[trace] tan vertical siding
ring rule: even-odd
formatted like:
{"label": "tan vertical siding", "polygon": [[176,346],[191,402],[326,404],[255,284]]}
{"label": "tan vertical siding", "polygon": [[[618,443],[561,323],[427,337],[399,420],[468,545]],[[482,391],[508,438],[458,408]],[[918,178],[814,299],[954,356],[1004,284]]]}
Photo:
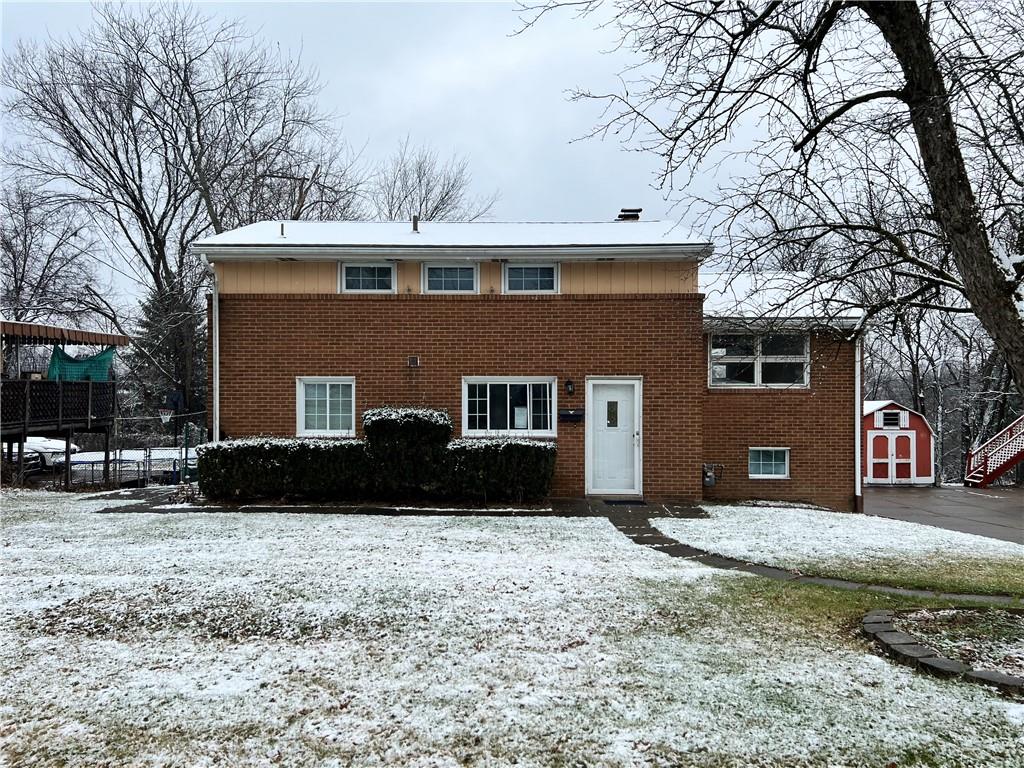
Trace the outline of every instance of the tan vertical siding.
{"label": "tan vertical siding", "polygon": [[490,261],[492,262],[482,262],[479,266],[479,288],[481,294],[500,294],[502,291],[502,265],[498,262]]}
{"label": "tan vertical siding", "polygon": [[[560,264],[560,288],[562,294],[697,293],[697,263],[692,261],[620,262],[610,261],[564,262]],[[302,293],[319,294],[336,293],[338,289],[338,261],[284,261],[268,260],[255,262],[224,262],[215,264],[221,293]],[[400,261],[396,265],[398,293],[421,293],[421,262]],[[479,263],[480,294],[499,294],[502,290],[502,264],[494,260]]]}

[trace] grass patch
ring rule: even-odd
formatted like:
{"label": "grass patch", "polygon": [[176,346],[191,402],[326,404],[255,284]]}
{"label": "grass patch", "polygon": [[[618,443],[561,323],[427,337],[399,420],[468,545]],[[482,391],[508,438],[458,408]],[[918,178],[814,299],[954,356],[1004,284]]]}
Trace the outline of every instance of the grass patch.
{"label": "grass patch", "polygon": [[776,581],[757,577],[729,579],[705,600],[695,602],[685,597],[648,593],[656,601],[661,621],[668,624],[671,630],[682,633],[698,632],[710,622],[740,627],[751,633],[772,632],[791,633],[795,623],[803,633],[839,641],[845,644],[867,642],[859,633],[859,624],[866,612],[877,609],[903,610],[924,609],[942,610],[957,606],[971,606],[970,601],[929,598],[914,598],[863,591],[853,591],[813,584]]}
{"label": "grass patch", "polygon": [[960,557],[929,560],[914,559],[903,561],[894,560],[859,562],[840,561],[828,563],[810,563],[798,568],[804,574],[832,577],[872,584],[964,594],[995,595],[1009,595],[1019,599],[1024,598],[1024,563],[1021,559],[971,558]]}

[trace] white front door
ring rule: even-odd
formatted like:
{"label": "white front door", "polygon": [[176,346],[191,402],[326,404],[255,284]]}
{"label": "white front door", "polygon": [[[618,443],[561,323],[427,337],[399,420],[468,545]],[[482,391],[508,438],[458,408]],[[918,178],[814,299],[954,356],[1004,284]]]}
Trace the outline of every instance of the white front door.
{"label": "white front door", "polygon": [[641,381],[637,379],[587,379],[587,404],[585,414],[587,430],[586,471],[586,492],[592,494],[637,495],[642,494],[641,471]]}
{"label": "white front door", "polygon": [[878,431],[868,430],[868,457],[869,463],[868,482],[879,484],[905,484],[914,482],[915,452],[915,432],[906,430]]}

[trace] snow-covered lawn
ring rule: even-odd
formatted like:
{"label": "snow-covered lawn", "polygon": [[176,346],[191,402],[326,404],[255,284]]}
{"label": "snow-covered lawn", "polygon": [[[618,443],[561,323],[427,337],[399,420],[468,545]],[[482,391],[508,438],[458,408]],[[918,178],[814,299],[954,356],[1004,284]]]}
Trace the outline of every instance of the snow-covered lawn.
{"label": "snow-covered lawn", "polygon": [[651,523],[668,536],[695,547],[734,558],[813,573],[877,582],[900,581],[907,585],[956,591],[1005,592],[1024,596],[1024,545],[924,525],[865,515],[855,515],[789,505],[770,506],[706,504],[709,519],[655,519]]}
{"label": "snow-covered lawn", "polygon": [[631,543],[602,518],[392,517],[237,513],[91,514],[117,497],[93,500],[44,493],[3,494],[2,634],[0,638],[0,746],[9,765],[456,765],[460,764],[782,766],[1024,765],[1024,708],[979,687],[925,678],[871,654],[860,640],[737,611],[724,595],[758,579],[692,564]]}

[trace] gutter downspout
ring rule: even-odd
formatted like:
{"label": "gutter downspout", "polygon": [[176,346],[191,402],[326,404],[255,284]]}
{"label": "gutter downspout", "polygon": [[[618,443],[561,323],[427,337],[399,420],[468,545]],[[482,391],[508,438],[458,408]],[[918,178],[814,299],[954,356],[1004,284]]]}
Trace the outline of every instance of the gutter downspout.
{"label": "gutter downspout", "polygon": [[855,375],[854,379],[855,399],[854,411],[855,433],[855,484],[854,511],[861,514],[864,510],[862,484],[862,455],[863,407],[862,378],[863,336],[858,335],[855,345]]}
{"label": "gutter downspout", "polygon": [[212,440],[217,442],[220,438],[220,383],[219,364],[220,358],[219,351],[220,343],[219,320],[219,285],[216,270],[203,253],[199,255],[213,279],[212,319],[213,350],[212,395],[213,399],[212,408]]}

